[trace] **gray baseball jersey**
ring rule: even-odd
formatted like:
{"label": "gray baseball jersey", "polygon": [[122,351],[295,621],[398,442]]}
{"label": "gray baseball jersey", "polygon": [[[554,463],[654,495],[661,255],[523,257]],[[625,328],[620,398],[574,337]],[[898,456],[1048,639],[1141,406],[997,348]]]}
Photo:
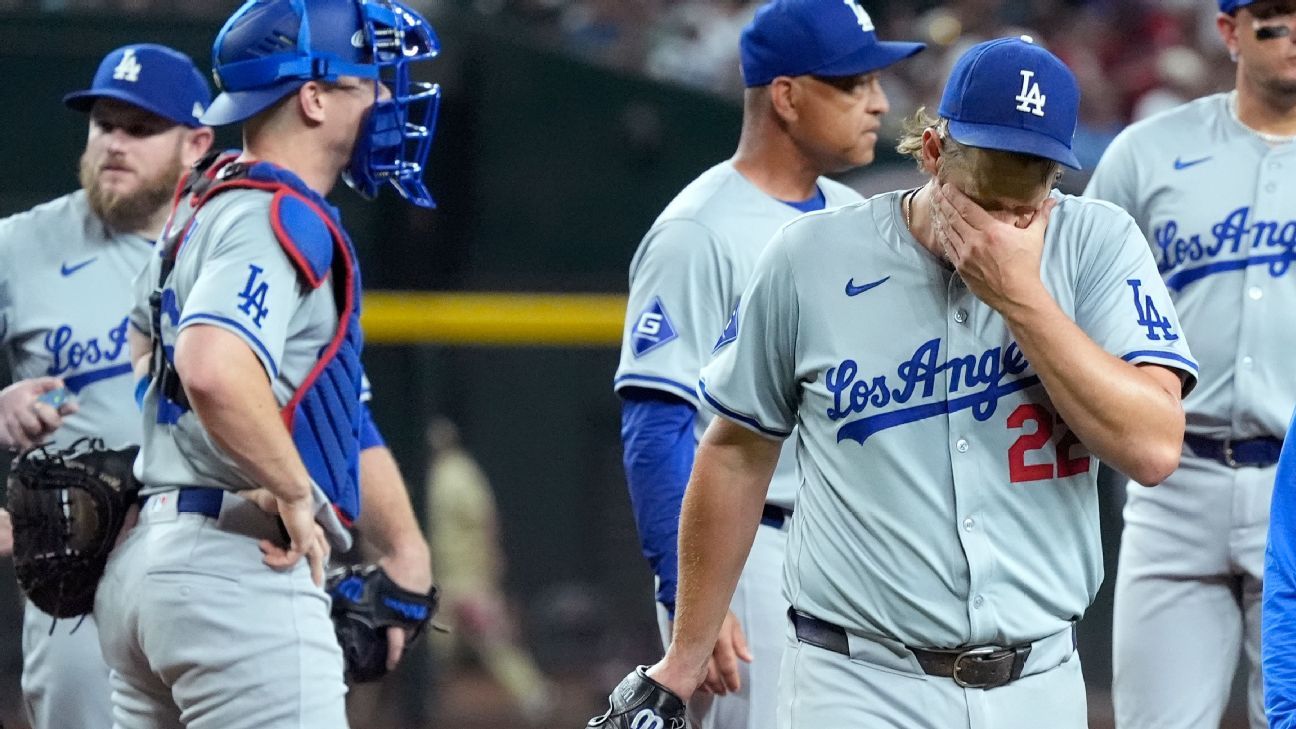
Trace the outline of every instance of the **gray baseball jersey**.
{"label": "gray baseball jersey", "polygon": [[1189,431],[1218,439],[1284,435],[1296,401],[1296,378],[1290,377],[1291,359],[1296,350],[1296,326],[1274,326],[1296,312],[1296,279],[1288,275],[1296,256],[1296,208],[1292,201],[1292,174],[1296,169],[1296,144],[1271,147],[1241,125],[1229,110],[1230,93],[1207,96],[1129,127],[1112,143],[1089,183],[1086,195],[1110,201],[1127,210],[1147,236],[1153,256],[1202,366],[1203,379],[1185,403]]}
{"label": "gray baseball jersey", "polygon": [[[630,267],[630,289],[620,362],[614,382],[614,388],[639,387],[667,392],[699,406],[695,385],[702,367],[725,338],[729,337],[739,299],[761,251],[779,228],[802,213],[757,188],[727,161],[709,169],[685,188],[660,215],[638,248]],[[768,501],[791,509],[797,489],[794,454],[790,445],[781,456]],[[845,185],[821,177],[819,184],[829,209],[863,199]],[[704,408],[699,408],[694,431],[699,438],[714,416]]]}
{"label": "gray baseball jersey", "polygon": [[[1296,344],[1296,279],[1289,272],[1296,255],[1296,215],[1291,174],[1296,168],[1296,144],[1271,146],[1236,120],[1234,92],[1201,98],[1131,126],[1108,149],[1094,173],[1086,194],[1112,201],[1129,211],[1150,242],[1150,249],[1202,366],[1202,383],[1185,401],[1188,432],[1218,440],[1284,436],[1296,399],[1296,383],[1288,372]],[[1219,723],[1241,648],[1250,669],[1248,708],[1252,727],[1266,727],[1259,662],[1261,585],[1274,468],[1230,468],[1185,450],[1178,470],[1155,490],[1130,487],[1125,508],[1113,625],[1113,697],[1119,725],[1181,728]],[[1209,640],[1183,641],[1183,635],[1209,636]],[[1185,680],[1201,690],[1183,693]]]}
{"label": "gray baseball jersey", "polygon": [[[153,243],[135,234],[114,234],[90,209],[84,191],[78,191],[0,221],[0,343],[4,344],[15,380],[48,375],[61,377],[76,397],[80,410],[67,417],[49,441],[61,447],[80,437],[102,437],[111,448],[140,442],[140,421],[134,401],[129,352],[126,340],[127,316],[133,304],[131,281],[148,259]],[[75,620],[51,627],[53,620],[29,603],[24,611],[22,688],[31,723],[38,729],[72,726],[108,726],[111,722],[109,671],[100,653],[95,619],[91,615],[74,631]]]}
{"label": "gray baseball jersey", "polygon": [[[120,726],[132,729],[166,726],[345,727],[343,660],[329,621],[327,593],[313,583],[305,559],[286,572],[263,566],[257,541],[282,539],[278,522],[252,503],[225,493],[216,518],[181,510],[181,499],[165,492],[177,486],[199,485],[235,491],[255,485],[214,441],[193,412],[184,412],[161,396],[153,382],[144,402],[144,439],[136,470],[151,497],[141,510],[140,521],[114,553],[101,580],[95,606]],[[338,325],[331,285],[308,290],[271,228],[271,194],[260,190],[235,190],[222,193],[198,209],[161,292],[160,339],[171,347],[185,327],[201,324],[219,327],[239,337],[259,359],[279,404],[286,403],[308,374]],[[157,283],[162,259],[155,256],[136,283],[139,298],[131,322],[152,335],[145,302]],[[312,687],[303,701],[303,686]]]}
{"label": "gray baseball jersey", "polygon": [[77,399],[80,410],[67,418],[50,440],[61,446],[83,436],[102,437],[111,448],[140,442],[139,416],[134,402],[127,332],[127,316],[133,305],[131,282],[147,261],[154,243],[135,234],[114,234],[91,212],[84,191],[79,191],[0,221],[0,340],[6,347],[15,380],[48,375],[61,377]]}
{"label": "gray baseball jersey", "polygon": [[[271,194],[256,190],[234,190],[218,195],[200,209],[181,246],[174,267],[163,290],[161,322],[164,342],[173,343],[182,329],[197,324],[220,327],[242,339],[261,361],[279,405],[285,405],[316,363],[319,351],[329,342],[338,324],[332,289],[328,284],[309,291],[278,241],[271,226],[269,209]],[[141,455],[136,464],[136,475],[145,485],[145,495],[177,486],[194,485],[239,490],[256,486],[210,437],[192,410],[182,414],[161,399],[156,384],[149,387],[144,403],[144,430]],[[137,301],[131,323],[151,335],[147,301],[158,280],[161,259],[155,255],[136,283]]]}
{"label": "gray baseball jersey", "polygon": [[[901,214],[899,192],[801,218],[784,227],[761,256],[739,308],[737,336],[704,368],[699,389],[708,405],[727,418],[773,438],[786,438],[795,430],[802,483],[785,560],[785,591],[794,607],[857,632],[925,648],[1027,642],[1058,633],[1086,611],[1103,577],[1093,457],[1066,427],[1002,319],[910,235]],[[1041,279],[1061,308],[1103,349],[1132,363],[1153,363],[1180,371],[1190,388],[1197,370],[1147,247],[1130,217],[1110,204],[1061,195],[1045,235]]]}

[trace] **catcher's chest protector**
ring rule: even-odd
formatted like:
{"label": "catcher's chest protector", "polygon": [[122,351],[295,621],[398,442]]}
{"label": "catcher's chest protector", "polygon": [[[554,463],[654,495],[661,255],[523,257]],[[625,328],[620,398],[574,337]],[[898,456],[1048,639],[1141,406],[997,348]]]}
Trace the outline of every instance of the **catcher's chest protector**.
{"label": "catcher's chest protector", "polygon": [[[362,334],[359,320],[361,283],[354,247],[338,221],[335,210],[296,176],[269,163],[234,163],[235,155],[212,156],[197,165],[178,190],[165,243],[160,289],[168,277],[188,230],[201,207],[219,193],[235,189],[257,189],[272,193],[271,223],[275,236],[307,285],[315,289],[327,283],[330,271],[339,315],[337,331],[302,384],[280,412],[309,473],[348,525],[358,517],[360,506],[358,482]],[[153,356],[167,372],[160,372],[164,383],[169,378],[178,384],[169,355],[173,342],[160,342]],[[172,388],[172,394],[181,397],[182,388]],[[161,328],[155,326],[155,336],[160,336]]]}

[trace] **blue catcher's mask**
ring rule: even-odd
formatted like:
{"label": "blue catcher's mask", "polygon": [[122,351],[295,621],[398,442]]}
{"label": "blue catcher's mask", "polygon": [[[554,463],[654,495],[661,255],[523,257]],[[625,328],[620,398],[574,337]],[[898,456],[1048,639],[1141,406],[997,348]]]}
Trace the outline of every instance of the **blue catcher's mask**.
{"label": "blue catcher's mask", "polygon": [[[249,0],[225,23],[212,49],[215,80],[221,92],[202,120],[211,126],[241,122],[278,102],[310,80],[334,82],[341,76],[354,76],[374,81],[375,103],[362,126],[343,180],[359,193],[372,200],[383,183],[389,183],[404,197],[419,206],[433,207],[435,203],[422,180],[440,101],[440,85],[413,81],[410,72],[411,64],[436,57],[441,49],[434,30],[419,14],[397,0]],[[386,85],[392,98],[381,101],[378,84]]]}

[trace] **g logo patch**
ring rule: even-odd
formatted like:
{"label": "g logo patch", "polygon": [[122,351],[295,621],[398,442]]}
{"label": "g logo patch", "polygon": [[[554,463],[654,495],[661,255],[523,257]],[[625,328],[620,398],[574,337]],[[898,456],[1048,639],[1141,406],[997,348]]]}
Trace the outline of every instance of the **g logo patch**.
{"label": "g logo patch", "polygon": [[678,333],[670,319],[659,297],[654,297],[647,308],[640,314],[631,333],[631,343],[635,356],[639,357],[677,338]]}

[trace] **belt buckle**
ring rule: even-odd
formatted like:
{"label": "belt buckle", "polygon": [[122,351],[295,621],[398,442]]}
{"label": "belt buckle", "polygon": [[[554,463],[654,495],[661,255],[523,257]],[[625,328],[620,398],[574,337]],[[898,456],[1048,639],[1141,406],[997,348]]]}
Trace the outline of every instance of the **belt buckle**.
{"label": "belt buckle", "polygon": [[960,672],[965,662],[993,654],[1006,649],[993,646],[983,646],[961,652],[955,657],[951,674],[952,680],[959,686],[963,688],[982,689],[998,685],[994,682],[973,682],[965,680],[960,676]]}
{"label": "belt buckle", "polygon": [[1239,468],[1242,464],[1235,460],[1235,457],[1232,438],[1225,438],[1222,442],[1222,454],[1225,465],[1231,468]]}

